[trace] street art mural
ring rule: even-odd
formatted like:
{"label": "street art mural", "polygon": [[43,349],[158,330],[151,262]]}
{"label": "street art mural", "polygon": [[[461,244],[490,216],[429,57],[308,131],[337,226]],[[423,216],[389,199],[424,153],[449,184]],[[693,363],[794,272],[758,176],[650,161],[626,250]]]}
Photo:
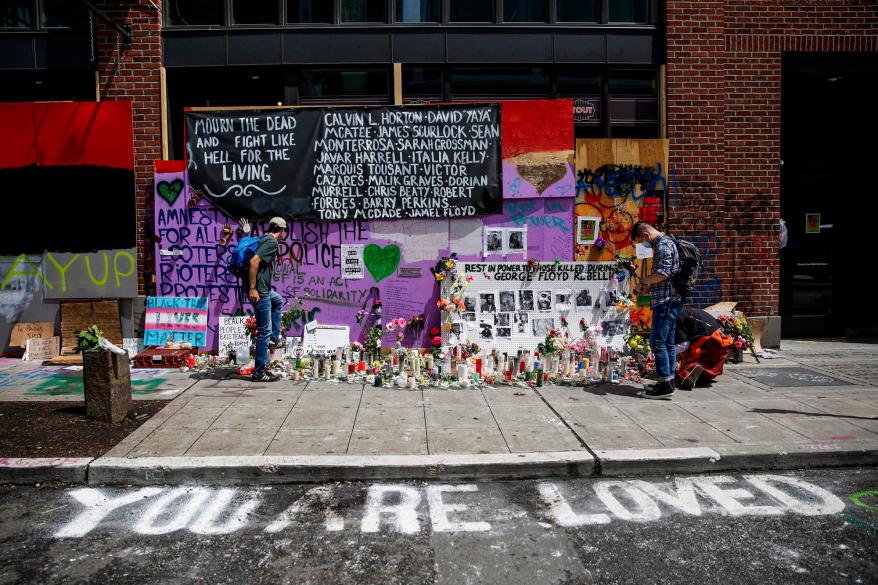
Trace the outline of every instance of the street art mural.
{"label": "street art mural", "polygon": [[[573,212],[575,185],[572,157],[572,103],[568,100],[522,102],[504,102],[501,107],[503,167],[503,205],[500,214],[455,219],[358,220],[330,221],[311,219],[289,221],[289,236],[279,245],[274,287],[292,306],[301,300],[304,313],[287,335],[297,335],[306,320],[350,326],[352,340],[364,341],[366,332],[378,319],[371,310],[376,300],[382,301],[381,322],[424,314],[426,321],[416,332],[407,330],[402,343],[407,346],[428,346],[424,336],[440,322],[436,305],[439,289],[430,270],[438,258],[454,252],[463,260],[484,260],[483,234],[489,228],[521,228],[526,230],[526,250],[501,257],[492,256],[492,260],[523,261],[533,257],[541,261],[573,260]],[[251,312],[251,304],[242,298],[237,279],[226,271],[226,260],[247,226],[257,235],[266,231],[265,223],[234,220],[213,205],[190,184],[182,162],[169,161],[155,166],[155,222],[156,293],[161,296],[209,298],[208,349],[216,350],[219,316]],[[342,248],[362,246],[363,278],[342,277]],[[391,346],[397,335],[388,331],[384,341]]]}

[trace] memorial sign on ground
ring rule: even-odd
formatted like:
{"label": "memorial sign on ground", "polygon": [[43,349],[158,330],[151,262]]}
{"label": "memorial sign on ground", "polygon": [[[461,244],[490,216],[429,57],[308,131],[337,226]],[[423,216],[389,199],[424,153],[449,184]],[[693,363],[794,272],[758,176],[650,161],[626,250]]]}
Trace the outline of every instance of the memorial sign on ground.
{"label": "memorial sign on ground", "polygon": [[187,163],[190,184],[232,217],[265,218],[276,216],[330,220],[467,217],[502,212],[500,132],[500,107],[496,103],[421,107],[400,107],[251,111],[186,111]]}

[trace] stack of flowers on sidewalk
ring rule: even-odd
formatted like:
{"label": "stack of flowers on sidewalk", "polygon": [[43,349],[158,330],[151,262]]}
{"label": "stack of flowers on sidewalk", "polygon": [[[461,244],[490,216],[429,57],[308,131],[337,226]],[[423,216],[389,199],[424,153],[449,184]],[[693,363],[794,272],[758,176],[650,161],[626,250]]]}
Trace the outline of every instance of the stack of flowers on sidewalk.
{"label": "stack of flowers on sidewalk", "polygon": [[730,336],[733,341],[732,347],[729,353],[729,361],[736,363],[741,361],[742,357],[742,352],[748,350],[755,356],[753,335],[749,324],[741,312],[734,315],[723,315],[716,318],[724,334]]}

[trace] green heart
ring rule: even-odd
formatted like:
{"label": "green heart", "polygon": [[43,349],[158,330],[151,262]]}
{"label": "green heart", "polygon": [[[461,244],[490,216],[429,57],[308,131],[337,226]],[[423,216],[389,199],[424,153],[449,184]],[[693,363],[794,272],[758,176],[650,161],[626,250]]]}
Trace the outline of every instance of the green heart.
{"label": "green heart", "polygon": [[169,205],[173,205],[174,203],[181,193],[184,185],[184,182],[180,179],[176,179],[171,182],[162,181],[158,183],[157,190],[160,196],[167,201]]}
{"label": "green heart", "polygon": [[400,262],[401,254],[399,246],[392,244],[383,248],[374,244],[367,244],[364,249],[364,262],[367,269],[377,283],[393,273],[397,268]]}

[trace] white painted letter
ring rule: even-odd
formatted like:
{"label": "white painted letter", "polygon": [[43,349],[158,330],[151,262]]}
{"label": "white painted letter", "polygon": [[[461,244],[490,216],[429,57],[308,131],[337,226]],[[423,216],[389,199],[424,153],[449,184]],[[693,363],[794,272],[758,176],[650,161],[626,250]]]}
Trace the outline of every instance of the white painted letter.
{"label": "white painted letter", "polygon": [[709,476],[695,479],[695,482],[702,491],[714,500],[733,516],[752,515],[772,515],[783,514],[782,510],[773,506],[744,506],[738,500],[755,498],[752,493],[744,489],[724,489],[717,484],[736,482],[734,478],[726,476]]}
{"label": "white painted letter", "polygon": [[471,484],[454,486],[450,485],[433,485],[427,487],[427,495],[432,526],[435,532],[473,531],[490,531],[491,525],[487,522],[480,521],[476,522],[450,521],[446,515],[450,512],[461,512],[467,510],[468,506],[460,503],[454,504],[443,503],[442,492],[474,492],[478,491],[477,485]]}
{"label": "white painted letter", "polygon": [[[595,492],[599,498],[614,515],[622,520],[637,521],[648,521],[660,519],[661,512],[653,500],[646,494],[635,487],[622,481],[601,481],[594,485]],[[628,510],[610,491],[613,487],[622,489],[639,507],[638,511]]]}
{"label": "white painted letter", "polygon": [[150,487],[132,491],[115,498],[108,498],[101,494],[99,490],[90,488],[83,488],[74,490],[68,493],[88,508],[53,535],[57,538],[74,537],[82,537],[95,528],[109,513],[118,508],[155,495],[163,491],[162,488]]}
{"label": "white painted letter", "polygon": [[[792,511],[799,514],[811,516],[835,514],[843,511],[845,507],[844,502],[830,492],[822,488],[795,478],[776,475],[764,475],[752,476],[746,475],[745,479],[755,486],[780,502]],[[802,500],[770,484],[769,482],[785,484],[811,494],[816,497],[816,501]]]}
{"label": "white painted letter", "polygon": [[538,485],[539,493],[543,502],[549,506],[554,521],[558,526],[567,527],[573,527],[594,524],[606,524],[611,522],[610,517],[603,513],[593,514],[579,514],[574,512],[555,484],[549,483],[542,483]]}
{"label": "white painted letter", "polygon": [[215,523],[219,517],[230,504],[237,490],[230,488],[225,488],[220,490],[190,527],[190,531],[194,533],[211,535],[220,534],[229,534],[247,525],[250,515],[260,503],[259,496],[255,493],[250,495],[237,509],[230,513],[228,519],[222,524]]}
{"label": "white painted letter", "polygon": [[325,528],[328,531],[340,531],[344,529],[344,521],[342,517],[333,511],[330,507],[332,492],[329,487],[321,486],[310,490],[283,512],[270,524],[266,527],[265,532],[276,533],[286,528],[291,522],[294,516],[300,512],[312,509],[318,505],[323,508]]}
{"label": "white painted letter", "polygon": [[[420,527],[415,509],[421,500],[420,495],[416,489],[405,485],[377,485],[368,487],[366,507],[366,512],[361,523],[361,532],[379,532],[381,513],[394,515],[394,529],[405,534],[419,533]],[[393,505],[384,505],[385,496],[391,493],[399,493],[400,503]]]}
{"label": "white painted letter", "polygon": [[[153,503],[134,526],[133,530],[140,534],[156,535],[169,533],[185,528],[193,517],[197,514],[211,495],[211,491],[206,488],[196,488],[178,487],[165,494]],[[188,501],[178,510],[174,510],[171,518],[164,524],[155,525],[155,521],[163,514],[167,512],[170,505],[174,500],[188,496]]]}
{"label": "white painted letter", "polygon": [[701,511],[700,506],[697,500],[692,479],[688,478],[675,478],[676,493],[670,493],[666,492],[656,485],[649,482],[638,480],[632,480],[628,483],[637,488],[653,498],[670,506],[678,509],[688,514],[695,516],[701,516]]}

